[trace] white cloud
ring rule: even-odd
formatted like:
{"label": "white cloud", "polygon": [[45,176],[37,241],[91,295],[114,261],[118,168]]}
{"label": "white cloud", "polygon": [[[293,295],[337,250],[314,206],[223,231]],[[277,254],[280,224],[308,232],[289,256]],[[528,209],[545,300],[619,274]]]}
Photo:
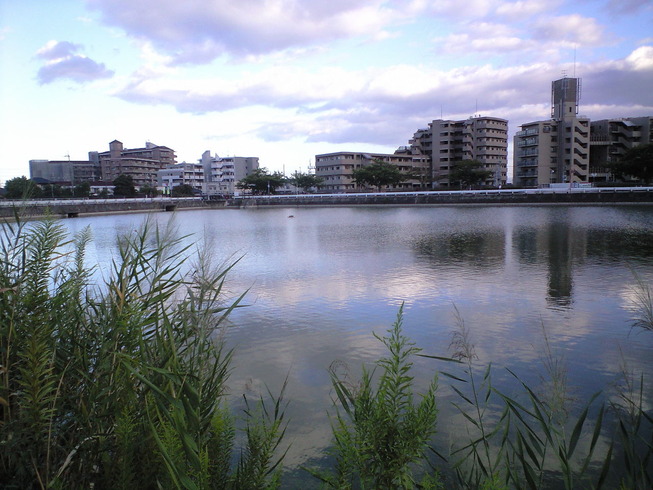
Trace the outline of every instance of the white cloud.
{"label": "white cloud", "polygon": [[458,0],[438,0],[430,3],[426,8],[430,13],[458,19],[477,19],[486,17],[494,11],[497,6],[501,5],[501,0],[469,0],[463,4]]}
{"label": "white cloud", "polygon": [[539,41],[548,42],[573,44],[585,47],[595,46],[607,43],[610,39],[604,28],[596,19],[586,17],[576,14],[559,16],[544,18],[540,19],[533,23],[533,38]]}
{"label": "white cloud", "polygon": [[404,16],[401,10],[386,6],[382,0],[319,0],[308,2],[299,2],[292,0],[269,0],[262,2],[254,0],[217,0],[210,3],[200,0],[87,0],[88,5],[100,11],[104,22],[120,27],[132,36],[149,40],[159,49],[171,54],[180,62],[195,63],[206,63],[225,53],[238,57],[272,52],[355,36],[383,36],[385,27]]}
{"label": "white cloud", "polygon": [[77,53],[83,46],[66,41],[58,41],[52,40],[47,42],[44,46],[37,51],[37,56],[47,61],[46,64],[39,69],[37,77],[40,84],[46,84],[51,83],[59,79],[68,79],[80,83],[87,82],[103,78],[108,78],[112,77],[114,72],[107,69],[103,63],[98,63],[91,59],[83,55]]}
{"label": "white cloud", "polygon": [[[559,77],[565,66],[540,62],[514,66],[496,67],[489,64],[441,70],[421,66],[397,65],[385,68],[348,71],[342,68],[325,67],[315,71],[298,68],[273,67],[244,75],[236,79],[206,78],[158,78],[135,80],[115,95],[132,102],[171,105],[179,111],[198,114],[225,113],[255,107],[270,109],[265,119],[252,129],[265,141],[299,138],[311,142],[383,144],[397,146],[404,144],[414,131],[444,111],[445,117],[464,118],[476,112],[511,119],[511,126],[548,117],[551,81]],[[650,90],[650,81],[653,77],[652,47],[639,47],[623,60],[595,63],[578,63],[576,69],[584,79],[582,104],[589,106],[614,104],[640,111],[642,107],[650,107],[653,113],[653,94]]]}
{"label": "white cloud", "polygon": [[75,55],[73,54],[81,48],[80,45],[64,41],[60,42],[55,40],[50,40],[41,48],[37,52],[37,56],[47,60],[54,61],[60,60]]}
{"label": "white cloud", "polygon": [[644,70],[649,71],[653,69],[653,46],[642,46],[634,51],[626,58],[626,62],[631,65],[633,69],[637,71]]}
{"label": "white cloud", "polygon": [[496,14],[504,18],[521,21],[527,18],[543,12],[550,12],[560,4],[560,1],[556,0],[540,1],[542,0],[518,0],[520,1],[508,2],[503,2],[498,5],[496,9]]}

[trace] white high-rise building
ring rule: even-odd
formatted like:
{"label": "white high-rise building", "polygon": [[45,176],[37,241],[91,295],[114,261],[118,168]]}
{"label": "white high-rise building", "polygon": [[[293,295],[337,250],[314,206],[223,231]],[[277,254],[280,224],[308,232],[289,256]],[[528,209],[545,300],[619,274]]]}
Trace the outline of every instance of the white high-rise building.
{"label": "white high-rise building", "polygon": [[202,158],[199,161],[203,168],[204,174],[204,193],[208,195],[232,195],[236,190],[236,183],[255,170],[259,168],[259,157],[220,157],[217,155],[211,156],[211,152],[207,150],[202,154]]}

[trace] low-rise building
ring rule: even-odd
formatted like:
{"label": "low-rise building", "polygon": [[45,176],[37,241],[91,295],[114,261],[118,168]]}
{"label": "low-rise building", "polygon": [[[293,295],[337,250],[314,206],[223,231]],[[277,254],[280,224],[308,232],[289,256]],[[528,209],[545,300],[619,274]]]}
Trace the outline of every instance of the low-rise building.
{"label": "low-rise building", "polygon": [[426,155],[418,154],[413,155],[403,149],[397,153],[390,154],[355,152],[340,152],[315,155],[315,175],[323,180],[320,189],[326,192],[336,193],[375,190],[371,188],[358,186],[354,180],[353,175],[354,170],[363,166],[369,165],[377,161],[389,163],[396,166],[410,178],[394,187],[388,187],[387,190],[420,190],[426,188],[430,179],[429,159]]}
{"label": "low-rise building", "polygon": [[41,159],[29,160],[30,179],[44,179],[50,182],[63,186],[72,186],[77,185],[83,182],[94,182],[101,179],[100,166],[90,161],[60,160],[56,161]]}

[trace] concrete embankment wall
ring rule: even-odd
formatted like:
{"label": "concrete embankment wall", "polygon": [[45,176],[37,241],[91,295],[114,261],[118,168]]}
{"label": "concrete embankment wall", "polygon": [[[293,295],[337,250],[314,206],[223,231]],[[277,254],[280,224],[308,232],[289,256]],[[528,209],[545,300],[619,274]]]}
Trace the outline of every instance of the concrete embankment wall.
{"label": "concrete embankment wall", "polygon": [[412,205],[493,204],[520,205],[571,204],[609,204],[630,203],[653,204],[653,188],[642,188],[635,190],[605,190],[562,192],[509,192],[477,191],[450,193],[418,193],[366,194],[275,196],[263,196],[234,198],[228,201],[228,207],[283,206],[331,206],[354,205]]}
{"label": "concrete embankment wall", "polygon": [[653,204],[653,187],[640,188],[571,189],[567,192],[558,190],[534,189],[529,190],[424,192],[352,194],[329,194],[237,197],[227,200],[204,200],[200,198],[170,198],[102,199],[46,201],[0,201],[0,218],[14,218],[16,211],[22,219],[32,219],[45,216],[64,217],[74,217],[87,215],[150,212],[161,212],[188,209],[199,209],[236,208],[266,206],[288,207],[301,206],[408,205],[541,205],[568,204],[576,205],[643,204]]}
{"label": "concrete embankment wall", "polygon": [[[33,219],[45,216],[64,217],[75,217],[87,215],[147,212],[161,212],[197,208],[207,208],[207,203],[200,199],[145,199],[95,200],[51,201],[18,201],[11,203],[4,202],[0,209],[0,218],[14,218],[16,212],[23,219]],[[224,201],[212,203],[212,206],[224,206]]]}

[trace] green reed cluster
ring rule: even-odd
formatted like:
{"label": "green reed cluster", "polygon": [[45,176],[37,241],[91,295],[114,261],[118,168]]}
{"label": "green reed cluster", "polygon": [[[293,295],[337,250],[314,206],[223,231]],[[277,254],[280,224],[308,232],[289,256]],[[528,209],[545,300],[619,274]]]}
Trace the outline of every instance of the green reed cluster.
{"label": "green reed cluster", "polygon": [[[174,233],[145,224],[140,231],[120,239],[112,267],[101,285],[95,283],[92,269],[85,265],[84,254],[91,235],[87,229],[70,240],[58,223],[48,220],[32,224],[4,223],[0,240],[0,476],[3,488],[265,488],[279,486],[280,456],[275,456],[285,428],[282,395],[269,401],[249,401],[242,425],[234,418],[225,402],[232,352],[225,349],[219,333],[228,314],[241,303],[242,296],[225,305],[223,287],[228,268],[213,267],[205,253],[193,253]],[[236,453],[237,425],[244,431],[242,450]]]}
{"label": "green reed cluster", "polygon": [[429,475],[427,453],[430,441],[435,433],[438,412],[435,399],[437,379],[432,380],[427,391],[416,400],[413,391],[413,378],[410,373],[412,365],[411,358],[421,351],[402,332],[403,306],[393,326],[384,337],[375,336],[388,349],[388,356],[377,361],[378,375],[364,368],[361,381],[355,385],[350,383],[346,374],[339,371],[337,364],[331,367],[331,380],[341,407],[332,421],[334,444],[331,450],[335,463],[332,473],[308,470],[330,488],[413,488],[417,485],[416,472],[426,476],[419,481],[420,486],[439,489],[439,478],[436,471]]}

